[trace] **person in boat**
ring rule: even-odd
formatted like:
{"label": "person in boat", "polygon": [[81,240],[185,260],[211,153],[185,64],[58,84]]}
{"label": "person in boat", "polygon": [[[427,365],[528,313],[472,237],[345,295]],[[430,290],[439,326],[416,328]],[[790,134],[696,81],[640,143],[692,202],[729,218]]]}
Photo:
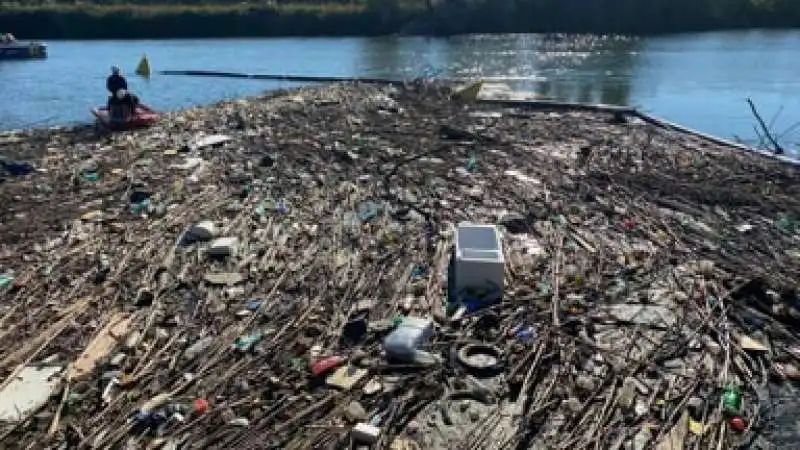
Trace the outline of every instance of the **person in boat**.
{"label": "person in boat", "polygon": [[124,94],[125,90],[121,89],[120,90],[108,97],[107,107],[110,119],[116,121],[122,121],[126,119],[125,109],[123,103]]}
{"label": "person in boat", "polygon": [[2,35],[2,42],[5,44],[12,44],[16,42],[16,38],[10,33],[6,33]]}
{"label": "person in boat", "polygon": [[107,79],[107,84],[106,82],[107,89],[110,93],[112,97],[121,89],[122,89],[127,91],[128,87],[126,79],[122,76],[119,67],[113,65],[111,69],[111,75]]}
{"label": "person in boat", "polygon": [[114,120],[128,120],[135,112],[139,102],[137,97],[124,89],[118,89],[116,93],[109,98],[108,107],[110,117]]}
{"label": "person in boat", "polygon": [[129,91],[127,91],[124,97],[124,101],[126,105],[130,108],[131,114],[135,114],[137,108],[139,104],[139,98],[134,94]]}

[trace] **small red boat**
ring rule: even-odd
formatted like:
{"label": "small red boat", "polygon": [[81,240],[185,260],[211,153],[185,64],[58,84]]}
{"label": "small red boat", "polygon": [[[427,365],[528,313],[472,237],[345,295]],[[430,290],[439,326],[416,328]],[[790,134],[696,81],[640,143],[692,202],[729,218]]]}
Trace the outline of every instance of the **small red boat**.
{"label": "small red boat", "polygon": [[135,113],[126,118],[115,118],[110,115],[107,106],[92,108],[92,113],[96,118],[99,124],[112,131],[123,131],[149,127],[155,123],[160,119],[161,114],[153,110],[149,107],[143,104],[138,104]]}

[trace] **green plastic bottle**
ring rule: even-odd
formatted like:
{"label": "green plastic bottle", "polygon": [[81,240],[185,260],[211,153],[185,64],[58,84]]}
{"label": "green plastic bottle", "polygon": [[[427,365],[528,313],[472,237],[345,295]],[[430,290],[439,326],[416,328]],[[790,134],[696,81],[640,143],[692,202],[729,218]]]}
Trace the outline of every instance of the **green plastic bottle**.
{"label": "green plastic bottle", "polygon": [[97,173],[93,172],[89,172],[84,175],[84,178],[88,181],[90,181],[95,182],[100,180],[100,175]]}
{"label": "green plastic bottle", "polygon": [[739,414],[741,409],[742,404],[741,397],[741,393],[738,387],[732,386],[728,386],[725,390],[723,394],[723,408],[726,413],[733,414]]}
{"label": "green plastic bottle", "polygon": [[474,156],[470,156],[466,164],[466,170],[471,173],[474,172],[477,168],[477,160]]}
{"label": "green plastic bottle", "polygon": [[259,332],[249,335],[245,336],[241,336],[236,339],[234,345],[237,350],[241,352],[247,352],[251,350],[253,346],[261,340],[262,336],[263,335]]}

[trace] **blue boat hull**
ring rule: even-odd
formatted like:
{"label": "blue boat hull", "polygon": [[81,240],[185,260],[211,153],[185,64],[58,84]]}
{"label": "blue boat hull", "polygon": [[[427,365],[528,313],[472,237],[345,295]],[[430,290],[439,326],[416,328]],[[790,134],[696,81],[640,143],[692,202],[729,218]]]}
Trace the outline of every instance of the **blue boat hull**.
{"label": "blue boat hull", "polygon": [[18,44],[4,45],[0,44],[0,60],[19,59],[42,59],[47,57],[47,49],[44,44],[36,43],[32,43],[30,44]]}

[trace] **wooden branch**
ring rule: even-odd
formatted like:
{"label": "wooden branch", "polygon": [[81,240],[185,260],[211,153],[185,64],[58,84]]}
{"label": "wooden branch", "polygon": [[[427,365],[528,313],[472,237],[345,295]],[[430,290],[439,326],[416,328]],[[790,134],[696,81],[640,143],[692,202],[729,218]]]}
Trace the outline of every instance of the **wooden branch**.
{"label": "wooden branch", "polygon": [[784,150],[777,141],[771,134],[766,124],[758,112],[754,104],[750,98],[748,98],[747,101],[753,114],[758,122],[766,138],[772,143],[774,152],[777,154],[783,154]]}

